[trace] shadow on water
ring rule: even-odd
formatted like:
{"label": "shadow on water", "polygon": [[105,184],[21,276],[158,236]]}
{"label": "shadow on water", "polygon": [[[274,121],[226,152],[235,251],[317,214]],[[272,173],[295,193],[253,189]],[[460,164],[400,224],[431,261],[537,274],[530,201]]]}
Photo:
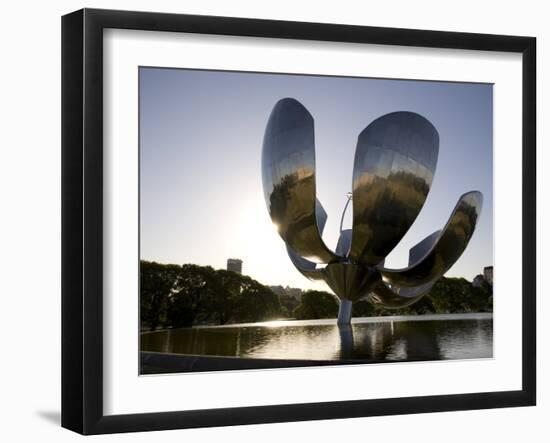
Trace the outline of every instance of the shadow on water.
{"label": "shadow on water", "polygon": [[255,324],[175,329],[141,334],[141,351],[184,354],[253,358],[278,359],[337,360],[400,361],[484,358],[492,358],[492,315],[471,315],[426,319],[356,319],[352,325],[338,327],[334,321],[303,322],[289,321]]}

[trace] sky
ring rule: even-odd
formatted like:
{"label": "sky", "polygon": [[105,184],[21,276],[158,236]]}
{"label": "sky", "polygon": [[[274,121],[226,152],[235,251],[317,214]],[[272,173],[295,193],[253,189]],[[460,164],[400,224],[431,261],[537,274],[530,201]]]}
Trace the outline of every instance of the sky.
{"label": "sky", "polygon": [[[317,195],[329,215],[323,236],[328,247],[335,248],[347,192],[351,191],[354,154],[358,135],[372,121],[385,114],[397,111],[413,111],[432,121],[440,136],[439,158],[430,193],[420,214],[404,238],[386,259],[385,267],[399,268],[407,266],[409,249],[425,237],[444,226],[460,196],[467,191],[480,190],[484,197],[483,207],[478,225],[467,249],[446,275],[470,280],[493,262],[493,86],[483,84],[233,72],[141,67],[139,76],[140,132],[140,259],[175,264],[194,263],[224,270],[227,258],[240,258],[243,262],[243,273],[265,284],[324,289],[323,283],[310,282],[295,269],[288,258],[284,244],[271,222],[263,196],[261,173],[261,153],[264,130],[272,108],[280,98],[291,97],[301,102],[314,117],[315,127]],[[343,228],[351,228],[351,204]]]}

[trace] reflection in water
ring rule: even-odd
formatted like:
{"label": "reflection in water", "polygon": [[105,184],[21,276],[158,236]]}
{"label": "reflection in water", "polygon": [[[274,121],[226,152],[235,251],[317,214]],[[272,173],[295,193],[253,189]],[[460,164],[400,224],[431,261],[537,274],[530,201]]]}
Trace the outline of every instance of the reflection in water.
{"label": "reflection in water", "polygon": [[255,358],[316,360],[365,360],[374,362],[393,361],[487,358],[492,357],[492,314],[466,314],[462,315],[440,315],[415,317],[365,318],[355,320],[351,326],[337,326],[334,320],[286,321],[216,327],[200,327],[169,330],[141,334],[141,349],[146,351],[185,354]]}

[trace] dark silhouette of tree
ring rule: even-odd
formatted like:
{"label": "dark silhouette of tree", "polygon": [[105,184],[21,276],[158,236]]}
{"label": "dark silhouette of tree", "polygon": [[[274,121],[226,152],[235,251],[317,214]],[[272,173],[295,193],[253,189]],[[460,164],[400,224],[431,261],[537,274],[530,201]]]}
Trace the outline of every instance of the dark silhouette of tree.
{"label": "dark silhouette of tree", "polygon": [[[249,277],[230,271],[214,269],[210,267],[191,264],[177,265],[166,265],[153,262],[140,261],[140,309],[142,329],[154,330],[159,327],[185,327],[202,324],[220,324],[266,321],[291,315],[298,319],[336,318],[338,310],[338,301],[335,296],[327,292],[310,290],[303,293],[299,305],[294,298],[290,300],[276,294],[269,288]],[[491,285],[486,284],[477,288],[463,278],[447,278],[443,277],[434,286],[429,293],[413,305],[398,309],[388,309],[372,305],[367,297],[353,304],[353,316],[364,317],[394,315],[412,315],[438,313],[492,312],[493,297]]]}
{"label": "dark silhouette of tree", "polygon": [[215,308],[221,296],[222,289],[221,280],[214,269],[208,266],[205,267],[192,264],[183,264],[180,269],[180,273],[167,305],[167,323],[173,327],[179,327],[190,326],[197,322],[205,323],[210,322],[217,313]]}
{"label": "dark silhouette of tree", "polygon": [[251,322],[271,320],[281,316],[281,306],[278,296],[272,290],[247,276],[241,276],[241,291],[238,297],[236,297],[234,304],[234,315],[237,321]]}
{"label": "dark silhouette of tree", "polygon": [[159,326],[170,327],[185,327],[197,324],[225,324],[229,322],[248,322],[268,320],[280,317],[282,313],[279,297],[270,289],[251,278],[231,271],[215,270],[210,267],[191,264],[177,265],[164,265],[143,261],[140,266],[141,294],[141,314],[142,326],[154,329]]}
{"label": "dark silhouette of tree", "polygon": [[302,294],[301,302],[295,309],[293,313],[294,317],[298,319],[310,319],[333,318],[337,316],[338,310],[338,302],[336,297],[332,294],[323,291],[309,290]]}
{"label": "dark silhouette of tree", "polygon": [[168,299],[173,290],[178,278],[180,267],[176,265],[165,265],[154,262],[141,261],[140,266],[140,305],[141,327],[153,330],[164,322],[165,318]]}
{"label": "dark silhouette of tree", "polygon": [[297,306],[298,306],[300,302],[293,296],[291,295],[285,294],[281,294],[280,293],[279,298],[283,312],[283,316],[285,317],[289,317]]}
{"label": "dark silhouette of tree", "polygon": [[366,299],[363,299],[353,303],[352,308],[353,312],[353,317],[370,317],[380,315],[375,306]]}

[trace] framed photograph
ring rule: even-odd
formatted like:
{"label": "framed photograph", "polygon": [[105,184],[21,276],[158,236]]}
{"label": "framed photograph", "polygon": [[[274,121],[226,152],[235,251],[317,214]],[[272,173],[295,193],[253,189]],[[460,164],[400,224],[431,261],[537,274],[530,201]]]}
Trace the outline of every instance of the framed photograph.
{"label": "framed photograph", "polygon": [[536,145],[536,39],[523,37],[202,16],[83,9],[62,17],[62,426],[83,434],[92,434],[536,405],[536,397]]}

